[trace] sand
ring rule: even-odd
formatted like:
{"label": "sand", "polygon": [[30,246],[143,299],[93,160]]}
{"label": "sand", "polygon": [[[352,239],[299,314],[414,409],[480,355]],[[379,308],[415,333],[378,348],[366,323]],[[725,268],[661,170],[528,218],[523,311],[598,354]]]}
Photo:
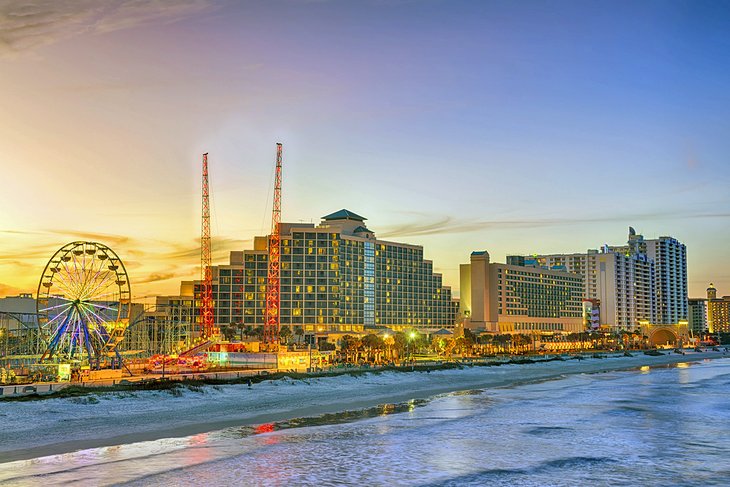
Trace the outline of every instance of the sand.
{"label": "sand", "polygon": [[229,427],[251,425],[360,409],[388,403],[400,403],[461,390],[506,387],[558,378],[571,374],[597,373],[650,366],[664,366],[677,363],[730,357],[727,352],[689,352],[685,355],[671,353],[660,357],[636,354],[632,357],[614,356],[603,359],[595,358],[493,367],[467,367],[463,369],[408,373],[396,372],[299,380],[264,381],[249,388],[245,385],[205,386],[201,391],[185,390],[181,396],[165,391],[144,391],[132,393],[103,393],[77,398],[50,399],[41,401],[0,403],[0,463],[65,453],[90,448],[132,443],[170,437],[182,437]]}

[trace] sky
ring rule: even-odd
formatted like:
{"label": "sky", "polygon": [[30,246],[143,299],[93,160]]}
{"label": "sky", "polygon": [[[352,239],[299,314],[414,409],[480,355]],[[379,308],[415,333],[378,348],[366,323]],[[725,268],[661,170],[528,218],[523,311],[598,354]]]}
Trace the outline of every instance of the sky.
{"label": "sky", "polygon": [[635,1],[285,0],[56,0],[0,1],[0,219],[0,296],[35,291],[45,264],[57,249],[74,240],[94,240],[110,246],[126,264],[135,298],[178,293],[180,282],[200,275],[201,156],[209,152],[214,264],[226,264],[229,251],[251,248],[253,237],[269,232],[276,141],[284,145],[282,220],[319,223],[320,217],[344,207],[363,216],[379,238],[419,245],[458,296],[458,267],[473,250],[488,250],[495,262],[511,254],[573,252],[626,242],[629,225],[649,239],[668,234],[687,244],[690,297],[702,297],[711,281],[721,295],[730,293],[730,1]]}

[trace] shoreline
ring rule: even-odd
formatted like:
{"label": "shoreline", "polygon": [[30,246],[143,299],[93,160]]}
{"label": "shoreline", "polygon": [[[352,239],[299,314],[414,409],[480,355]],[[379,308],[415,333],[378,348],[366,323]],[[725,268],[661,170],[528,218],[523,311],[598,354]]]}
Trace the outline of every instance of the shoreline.
{"label": "shoreline", "polygon": [[[40,401],[0,402],[0,463],[4,463],[72,452],[79,450],[193,435],[236,426],[247,426],[368,408],[384,404],[396,404],[462,390],[509,387],[558,378],[568,375],[631,370],[646,366],[667,366],[682,362],[691,362],[730,357],[726,353],[712,351],[650,356],[638,353],[632,357],[608,356],[601,358],[586,357],[582,360],[549,361],[493,366],[478,365],[427,371],[389,371],[375,370],[354,374],[346,372],[334,376],[310,375],[302,378],[273,380],[265,376],[250,389],[243,383],[215,385],[185,389],[183,384],[175,387],[184,390],[177,395],[165,390],[147,391],[93,391],[80,397],[50,397]],[[12,422],[22,415],[26,421]]]}

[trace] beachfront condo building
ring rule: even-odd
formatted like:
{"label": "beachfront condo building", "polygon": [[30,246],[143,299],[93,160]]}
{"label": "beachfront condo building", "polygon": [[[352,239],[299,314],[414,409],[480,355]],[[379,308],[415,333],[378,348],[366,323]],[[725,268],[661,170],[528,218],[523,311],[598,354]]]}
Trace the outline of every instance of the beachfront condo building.
{"label": "beachfront condo building", "polygon": [[726,333],[730,332],[730,296],[717,297],[717,291],[712,282],[707,290],[707,317],[708,331],[711,333],[717,333],[721,332]]}
{"label": "beachfront condo building", "polygon": [[510,256],[508,262],[515,262],[521,259],[525,265],[565,271],[583,276],[584,299],[591,302],[594,310],[597,306],[601,326],[622,330],[637,330],[641,323],[672,324],[688,318],[686,258],[686,247],[671,236],[647,241],[630,226],[627,244],[622,246],[603,246],[600,250],[589,250],[584,253],[532,255],[528,257]]}
{"label": "beachfront condo building", "polygon": [[662,324],[673,324],[683,320],[688,320],[687,258],[686,246],[673,237],[663,236],[656,239],[646,239],[641,235],[636,233],[633,228],[629,226],[629,238],[626,246],[609,247],[613,251],[630,255],[645,255],[654,262],[656,319],[653,323]]}
{"label": "beachfront condo building", "polygon": [[703,298],[690,298],[688,301],[688,308],[689,316],[688,323],[689,329],[693,334],[695,336],[701,336],[708,331],[707,308],[707,300]]}
{"label": "beachfront condo building", "polygon": [[[366,226],[364,217],[344,209],[322,217],[321,224],[282,223],[280,227],[281,243],[280,325],[305,332],[356,332],[368,327],[385,326],[396,330],[415,329],[426,331],[454,327],[458,304],[452,297],[450,288],[443,285],[441,275],[434,272],[432,262],[425,259],[422,246],[381,240]],[[229,264],[213,267],[213,294],[217,327],[232,324],[259,326],[264,324],[268,255],[267,246],[269,236],[254,238],[254,249],[231,252]],[[195,282],[195,295],[199,299],[202,286]]]}
{"label": "beachfront condo building", "polygon": [[554,270],[522,265],[518,261],[507,264],[492,263],[487,251],[478,251],[471,254],[470,263],[460,265],[460,276],[461,290],[460,309],[466,319],[465,326],[475,330],[484,330],[496,333],[567,333],[584,331],[583,319],[583,280],[581,275],[569,273],[564,270]]}

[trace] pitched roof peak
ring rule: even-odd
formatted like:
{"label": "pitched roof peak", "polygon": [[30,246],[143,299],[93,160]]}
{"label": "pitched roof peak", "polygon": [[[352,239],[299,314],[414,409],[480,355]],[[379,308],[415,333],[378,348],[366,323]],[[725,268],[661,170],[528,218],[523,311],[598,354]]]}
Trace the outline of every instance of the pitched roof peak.
{"label": "pitched roof peak", "polygon": [[353,220],[362,222],[367,219],[355,213],[345,209],[342,209],[338,211],[322,217],[322,219],[326,221],[337,220]]}

